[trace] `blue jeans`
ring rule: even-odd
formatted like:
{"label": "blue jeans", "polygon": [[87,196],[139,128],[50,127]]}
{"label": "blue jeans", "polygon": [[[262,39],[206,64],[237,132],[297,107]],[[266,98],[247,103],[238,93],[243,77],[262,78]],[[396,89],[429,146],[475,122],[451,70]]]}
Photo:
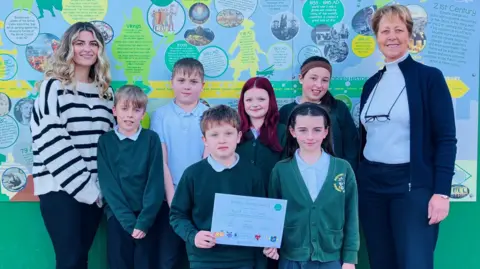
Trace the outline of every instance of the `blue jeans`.
{"label": "blue jeans", "polygon": [[279,269],[341,269],[342,266],[340,261],[325,262],[313,261],[300,262],[296,261],[292,261],[284,259],[280,259],[279,264]]}

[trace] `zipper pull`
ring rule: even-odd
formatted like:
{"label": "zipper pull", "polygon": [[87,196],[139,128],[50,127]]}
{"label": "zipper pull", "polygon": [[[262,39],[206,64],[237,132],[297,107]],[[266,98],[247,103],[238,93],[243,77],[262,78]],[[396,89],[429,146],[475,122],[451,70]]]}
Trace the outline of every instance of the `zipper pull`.
{"label": "zipper pull", "polygon": [[410,193],[411,189],[411,183],[408,183],[409,191]]}

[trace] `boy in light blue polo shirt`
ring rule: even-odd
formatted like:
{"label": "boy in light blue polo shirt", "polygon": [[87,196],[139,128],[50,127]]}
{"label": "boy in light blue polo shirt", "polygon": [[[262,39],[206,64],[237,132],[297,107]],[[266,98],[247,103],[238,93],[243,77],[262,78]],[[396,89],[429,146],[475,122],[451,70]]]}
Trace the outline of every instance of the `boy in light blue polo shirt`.
{"label": "boy in light blue polo shirt", "polygon": [[176,188],[185,169],[204,158],[207,154],[204,147],[200,125],[200,116],[209,108],[200,101],[200,95],[204,85],[204,67],[198,60],[191,58],[185,58],[175,62],[171,81],[175,99],[153,112],[151,119],[151,129],[159,134],[162,148],[164,167],[164,179],[166,200],[160,211],[162,224],[160,238],[159,269],[172,269],[180,256],[186,255],[184,242],[179,236],[175,234],[169,223],[170,206]]}

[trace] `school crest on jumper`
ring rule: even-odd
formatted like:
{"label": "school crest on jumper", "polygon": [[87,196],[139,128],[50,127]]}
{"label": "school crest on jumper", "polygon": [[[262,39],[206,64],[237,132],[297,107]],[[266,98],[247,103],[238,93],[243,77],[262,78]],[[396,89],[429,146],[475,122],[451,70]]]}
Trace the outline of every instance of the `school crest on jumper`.
{"label": "school crest on jumper", "polygon": [[342,173],[335,176],[333,185],[336,191],[344,193],[345,191],[345,174]]}

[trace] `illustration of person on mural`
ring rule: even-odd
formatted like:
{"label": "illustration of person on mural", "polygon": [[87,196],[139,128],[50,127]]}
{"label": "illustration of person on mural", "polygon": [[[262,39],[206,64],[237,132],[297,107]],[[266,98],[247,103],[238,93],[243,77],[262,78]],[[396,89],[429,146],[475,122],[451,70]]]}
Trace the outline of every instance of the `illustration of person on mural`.
{"label": "illustration of person on mural", "polygon": [[14,115],[16,119],[20,124],[24,125],[28,125],[30,121],[31,117],[34,100],[29,98],[24,98],[20,100],[19,100],[15,106],[14,111]]}

